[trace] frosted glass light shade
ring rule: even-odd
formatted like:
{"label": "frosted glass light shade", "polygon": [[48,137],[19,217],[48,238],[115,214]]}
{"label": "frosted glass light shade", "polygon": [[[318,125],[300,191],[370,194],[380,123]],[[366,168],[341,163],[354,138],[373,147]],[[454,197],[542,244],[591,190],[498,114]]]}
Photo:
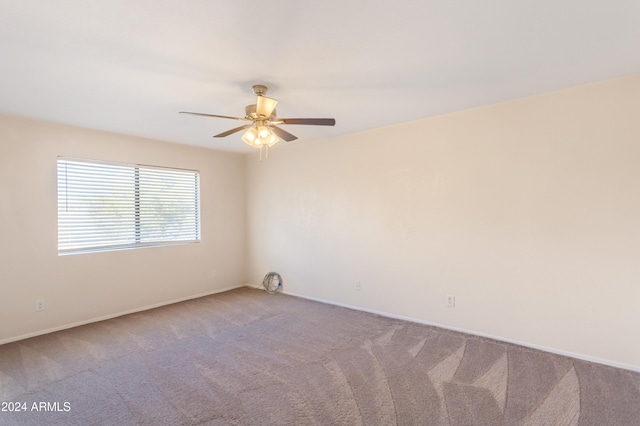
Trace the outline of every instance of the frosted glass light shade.
{"label": "frosted glass light shade", "polygon": [[272,146],[279,141],[279,139],[272,131],[271,134],[269,138],[266,143],[270,147]]}
{"label": "frosted glass light shade", "polygon": [[258,132],[258,138],[262,144],[268,145],[269,147],[275,144],[279,140],[277,136],[273,133],[273,131],[266,126],[260,126],[257,128]]}
{"label": "frosted glass light shade", "polygon": [[[262,144],[258,139],[258,131],[255,127],[251,127],[243,134],[242,139],[245,143],[251,146],[259,146]],[[258,145],[256,145],[256,142],[258,142]]]}
{"label": "frosted glass light shade", "polygon": [[278,102],[277,100],[263,96],[258,96],[256,106],[256,114],[263,117],[268,119],[270,117]]}
{"label": "frosted glass light shade", "polygon": [[251,127],[243,134],[242,139],[246,144],[253,147],[258,148],[262,147],[264,145],[271,146],[279,141],[278,137],[266,126],[259,126],[257,127]]}
{"label": "frosted glass light shade", "polygon": [[268,127],[264,126],[260,126],[257,128],[258,136],[258,137],[261,141],[266,142],[269,138],[271,136],[271,132]]}

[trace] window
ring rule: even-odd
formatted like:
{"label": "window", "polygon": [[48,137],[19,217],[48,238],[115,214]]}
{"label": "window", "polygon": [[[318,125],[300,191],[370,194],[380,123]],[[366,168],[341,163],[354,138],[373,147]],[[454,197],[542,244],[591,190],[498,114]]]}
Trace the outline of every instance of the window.
{"label": "window", "polygon": [[196,242],[200,240],[199,195],[199,173],[194,171],[135,165],[109,163],[63,158],[59,158],[57,163],[58,223],[58,253],[62,254],[130,248],[185,242]]}

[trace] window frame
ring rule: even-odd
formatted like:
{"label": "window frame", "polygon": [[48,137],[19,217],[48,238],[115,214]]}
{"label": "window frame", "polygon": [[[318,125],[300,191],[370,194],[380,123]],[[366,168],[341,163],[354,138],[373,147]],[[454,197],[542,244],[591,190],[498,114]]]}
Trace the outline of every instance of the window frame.
{"label": "window frame", "polygon": [[[125,250],[197,243],[201,242],[201,197],[200,170],[142,164],[88,159],[62,156],[58,156],[56,163],[57,234],[57,250],[59,256],[88,253]],[[89,167],[95,167],[94,172],[109,174],[105,170],[110,167],[133,172],[133,176],[130,183],[133,187],[133,196],[132,205],[128,206],[124,204],[126,209],[130,209],[133,219],[133,226],[130,231],[133,239],[125,243],[110,244],[106,238],[100,242],[89,245],[69,247],[70,242],[62,243],[61,238],[61,230],[66,226],[61,221],[61,208],[69,208],[69,178],[65,174],[64,183],[64,190],[61,194],[61,168],[70,163],[87,165]],[[193,185],[193,205],[187,203],[183,204],[193,211],[193,228],[184,234],[190,234],[195,238],[163,239],[151,239],[143,237],[142,228],[155,221],[143,220],[141,199],[143,191],[140,179],[141,171],[147,172],[151,174],[161,175],[163,171],[167,172],[167,178],[170,174],[177,175],[183,174],[186,176],[191,174],[194,180]],[[184,196],[190,197],[187,190],[179,193],[181,199]],[[110,226],[111,231],[118,226],[113,221]],[[175,201],[176,197],[172,198],[163,198],[163,201]],[[147,179],[146,184],[158,181],[151,179]],[[66,227],[72,227],[74,223],[68,222]],[[108,180],[100,180],[98,184],[108,182]],[[86,203],[83,207],[87,208],[91,205]],[[146,206],[153,206],[149,201]],[[89,180],[85,175],[82,179]],[[99,168],[104,165],[104,169]]]}

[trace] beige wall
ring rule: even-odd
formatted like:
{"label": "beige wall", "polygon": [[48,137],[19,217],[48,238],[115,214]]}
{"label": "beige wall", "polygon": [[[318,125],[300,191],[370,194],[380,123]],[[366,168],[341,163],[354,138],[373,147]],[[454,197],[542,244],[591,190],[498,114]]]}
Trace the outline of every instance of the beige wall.
{"label": "beige wall", "polygon": [[[261,165],[255,156],[247,157],[248,215],[250,281],[257,286],[267,271],[281,272],[288,292],[478,333],[640,370],[640,147],[640,75],[619,79],[351,135],[276,147]],[[456,295],[456,308],[445,308],[446,294]],[[362,291],[354,291],[354,281],[362,281]]]}
{"label": "beige wall", "polygon": [[[0,343],[80,322],[246,284],[245,184],[244,157],[240,155],[36,121],[0,115],[0,263]],[[201,243],[193,244],[64,256],[57,256],[56,158],[64,156],[193,169],[199,170],[201,179]],[[35,312],[36,298],[45,298],[45,311]]]}

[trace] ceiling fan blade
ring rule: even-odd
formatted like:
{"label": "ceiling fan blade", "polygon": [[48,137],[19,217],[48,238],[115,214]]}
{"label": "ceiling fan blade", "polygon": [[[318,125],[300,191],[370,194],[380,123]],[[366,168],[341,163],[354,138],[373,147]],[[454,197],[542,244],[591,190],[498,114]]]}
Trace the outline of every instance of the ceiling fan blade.
{"label": "ceiling fan blade", "polygon": [[218,138],[220,138],[228,136],[232,134],[240,131],[247,128],[251,127],[253,124],[249,124],[241,126],[227,131],[213,136],[213,137]]}
{"label": "ceiling fan blade", "polygon": [[237,117],[218,115],[201,113],[180,111],[182,112],[178,112],[182,114],[187,114],[203,116],[209,117],[222,118],[238,120],[245,121],[251,121],[243,117]]}
{"label": "ceiling fan blade", "polygon": [[256,113],[258,116],[262,116],[268,119],[272,114],[278,102],[277,100],[263,96],[258,96],[256,106]]}
{"label": "ceiling fan blade", "polygon": [[335,126],[335,119],[331,118],[278,118],[278,122],[285,124],[311,125]]}
{"label": "ceiling fan blade", "polygon": [[289,142],[297,139],[297,137],[290,133],[274,125],[270,126],[275,134],[279,137],[287,142]]}

